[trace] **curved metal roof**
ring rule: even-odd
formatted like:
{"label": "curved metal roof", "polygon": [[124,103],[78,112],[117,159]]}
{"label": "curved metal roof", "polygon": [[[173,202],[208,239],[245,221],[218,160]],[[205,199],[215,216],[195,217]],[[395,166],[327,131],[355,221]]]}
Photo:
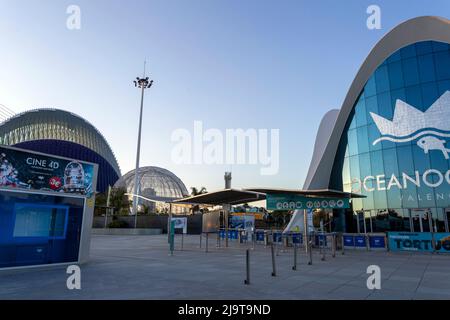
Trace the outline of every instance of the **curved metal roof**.
{"label": "curved metal roof", "polygon": [[311,180],[305,183],[304,189],[326,189],[329,187],[332,170],[333,165],[341,137],[344,131],[346,123],[356,102],[366,83],[370,77],[381,63],[398,50],[408,45],[419,42],[432,40],[441,42],[450,43],[450,20],[444,18],[431,16],[423,16],[408,20],[397,26],[389,32],[376,44],[367,57],[360,68],[353,81],[346,96],[340,111],[331,135],[319,163],[312,174]]}
{"label": "curved metal roof", "polygon": [[118,176],[121,176],[119,164],[112,150],[107,141],[104,137],[93,125],[83,118],[73,113],[59,109],[49,108],[44,108],[40,109],[34,109],[20,113],[8,119],[0,124],[0,144],[11,145],[29,141],[50,139],[67,141],[76,143],[84,146],[96,152],[109,162],[116,172]]}

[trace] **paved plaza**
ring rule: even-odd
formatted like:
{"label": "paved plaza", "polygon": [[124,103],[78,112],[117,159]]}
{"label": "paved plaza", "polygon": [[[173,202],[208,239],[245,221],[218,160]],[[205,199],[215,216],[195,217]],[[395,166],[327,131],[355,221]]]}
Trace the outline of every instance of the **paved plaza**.
{"label": "paved plaza", "polygon": [[[293,260],[293,248],[280,251],[276,257],[277,276],[272,278],[271,248],[258,245],[251,252],[251,285],[244,285],[245,273],[245,250],[248,246],[231,243],[230,249],[216,248],[216,238],[209,239],[209,252],[205,253],[205,241],[200,249],[199,236],[185,236],[181,252],[181,235],[176,236],[176,250],[173,256],[168,255],[167,235],[149,236],[96,236],[92,237],[90,262],[81,266],[81,290],[68,290],[66,286],[66,267],[0,272],[0,299],[450,299],[450,255],[354,251],[347,250],[344,256],[338,251],[334,259],[328,251],[325,261],[321,261],[318,250],[314,253],[312,265],[308,265],[304,252],[299,250],[297,271],[292,270]],[[366,285],[367,277],[366,270],[369,265],[378,265],[381,269],[381,290],[369,290]]]}

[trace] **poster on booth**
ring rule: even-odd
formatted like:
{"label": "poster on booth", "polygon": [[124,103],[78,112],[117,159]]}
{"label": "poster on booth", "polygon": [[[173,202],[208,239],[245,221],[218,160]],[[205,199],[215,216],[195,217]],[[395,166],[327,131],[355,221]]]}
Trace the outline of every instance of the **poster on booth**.
{"label": "poster on booth", "polygon": [[94,171],[94,165],[79,161],[59,158],[38,154],[28,151],[0,146],[0,187],[19,189],[37,190],[54,192],[80,194],[90,198],[94,193],[93,179]]}
{"label": "poster on booth", "polygon": [[253,215],[238,215],[236,216],[234,215],[231,217],[230,226],[233,229],[244,229],[248,231],[248,232],[252,232],[254,230],[255,224],[255,216]]}
{"label": "poster on booth", "polygon": [[177,229],[183,229],[183,234],[186,234],[187,232],[187,218],[185,217],[176,217],[171,219],[174,223],[174,228]]}

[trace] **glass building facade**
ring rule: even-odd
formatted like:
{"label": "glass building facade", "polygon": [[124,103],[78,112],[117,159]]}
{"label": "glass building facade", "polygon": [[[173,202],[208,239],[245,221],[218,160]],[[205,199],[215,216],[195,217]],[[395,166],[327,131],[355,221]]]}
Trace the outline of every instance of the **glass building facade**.
{"label": "glass building facade", "polygon": [[347,231],[366,232],[403,231],[427,231],[442,232],[449,231],[450,205],[450,45],[430,40],[409,45],[395,52],[380,65],[366,83],[355,104],[346,124],[338,149],[334,163],[330,188],[364,194],[366,198],[353,200],[353,230],[347,226]]}

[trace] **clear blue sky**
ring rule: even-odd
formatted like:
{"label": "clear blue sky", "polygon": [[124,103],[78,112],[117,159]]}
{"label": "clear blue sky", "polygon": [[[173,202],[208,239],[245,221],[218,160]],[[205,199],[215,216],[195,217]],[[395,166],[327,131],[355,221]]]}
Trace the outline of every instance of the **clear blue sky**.
{"label": "clear blue sky", "polygon": [[[39,107],[54,107],[71,111],[85,118],[96,126],[109,141],[124,173],[134,168],[136,145],[139,93],[131,83],[141,73],[144,58],[148,59],[148,67],[155,84],[146,96],[141,164],[165,167],[179,176],[187,186],[205,186],[210,190],[221,188],[223,184],[223,172],[231,168],[226,165],[175,165],[171,159],[171,133],[179,127],[193,131],[193,122],[200,119],[206,128],[253,128],[280,128],[280,171],[274,176],[260,176],[259,166],[232,166],[234,187],[258,186],[296,188],[301,187],[306,175],[318,126],[323,115],[331,108],[339,108],[354,76],[369,51],[382,36],[401,21],[421,15],[437,15],[450,18],[450,0],[421,1],[417,0],[375,1],[356,0],[336,1],[189,0],[127,1],[117,0],[49,1],[0,0],[0,102],[17,112]],[[382,30],[369,30],[366,26],[366,9],[371,3],[381,6]],[[81,30],[71,31],[66,28],[66,9],[71,3],[81,7]]]}

